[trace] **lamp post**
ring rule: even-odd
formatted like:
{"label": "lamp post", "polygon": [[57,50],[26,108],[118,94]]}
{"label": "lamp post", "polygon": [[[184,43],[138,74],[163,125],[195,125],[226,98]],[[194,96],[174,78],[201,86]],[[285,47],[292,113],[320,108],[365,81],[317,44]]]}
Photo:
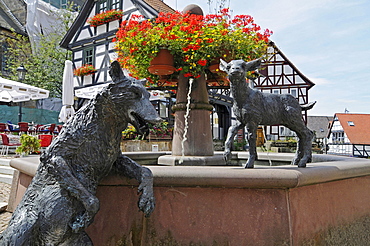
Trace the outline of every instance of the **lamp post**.
{"label": "lamp post", "polygon": [[[27,71],[22,64],[21,66],[20,66],[16,69],[18,77],[18,81],[21,82],[25,79],[25,74],[26,76]],[[19,112],[18,114],[19,118],[18,122],[21,122],[22,120],[22,102],[19,102]]]}

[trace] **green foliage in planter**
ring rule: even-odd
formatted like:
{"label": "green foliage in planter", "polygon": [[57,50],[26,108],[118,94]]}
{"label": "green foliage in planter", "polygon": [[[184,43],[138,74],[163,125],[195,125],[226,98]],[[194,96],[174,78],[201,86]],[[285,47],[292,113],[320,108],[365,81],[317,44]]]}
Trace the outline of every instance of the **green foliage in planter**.
{"label": "green foliage in planter", "polygon": [[244,147],[247,143],[247,141],[243,139],[244,140],[238,141],[234,141],[234,150],[238,151],[242,151],[245,150]]}
{"label": "green foliage in planter", "polygon": [[[173,132],[173,126],[171,126],[166,122],[162,122],[158,124],[148,124],[149,126],[149,133],[159,138],[169,137],[172,138]],[[142,136],[137,133],[135,128],[131,125],[129,125],[122,133],[122,139],[127,140],[133,139],[138,140],[143,140],[143,137],[146,137]]]}
{"label": "green foliage in planter", "polygon": [[30,135],[24,134],[20,137],[21,146],[17,147],[16,151],[14,152],[21,154],[25,154],[36,153],[40,151],[41,144],[40,143],[41,140],[40,140],[36,137]]}

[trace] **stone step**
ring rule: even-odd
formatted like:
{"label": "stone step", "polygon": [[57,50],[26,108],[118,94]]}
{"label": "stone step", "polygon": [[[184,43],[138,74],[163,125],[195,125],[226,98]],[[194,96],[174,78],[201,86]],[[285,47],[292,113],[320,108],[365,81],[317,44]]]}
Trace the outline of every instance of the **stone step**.
{"label": "stone step", "polygon": [[9,164],[11,160],[10,158],[8,159],[4,158],[0,158],[0,166],[7,166],[11,165]]}
{"label": "stone step", "polygon": [[0,174],[2,174],[13,175],[14,171],[14,168],[13,168],[9,166],[0,166]]}
{"label": "stone step", "polygon": [[13,175],[4,174],[0,174],[0,182],[6,183],[8,184],[12,184]]}

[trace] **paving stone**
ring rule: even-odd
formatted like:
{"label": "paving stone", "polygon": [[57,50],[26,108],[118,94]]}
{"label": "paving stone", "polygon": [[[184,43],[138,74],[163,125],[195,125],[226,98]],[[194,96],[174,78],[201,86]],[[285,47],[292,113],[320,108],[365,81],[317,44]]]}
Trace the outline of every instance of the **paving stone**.
{"label": "paving stone", "polygon": [[[5,230],[11,217],[12,213],[4,211],[6,208],[8,202],[11,186],[11,185],[6,183],[0,182],[0,233]],[[4,205],[6,207],[3,209]]]}

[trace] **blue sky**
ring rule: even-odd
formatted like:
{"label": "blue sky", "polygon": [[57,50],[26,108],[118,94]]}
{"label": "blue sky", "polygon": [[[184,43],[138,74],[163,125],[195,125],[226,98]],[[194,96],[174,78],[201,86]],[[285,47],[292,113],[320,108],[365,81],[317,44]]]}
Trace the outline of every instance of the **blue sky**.
{"label": "blue sky", "polygon": [[[316,85],[309,92],[309,101],[318,101],[314,108],[309,111],[309,115],[323,115],[332,116],[336,113],[343,113],[346,108],[351,113],[370,113],[370,0],[312,0],[308,1],[286,0],[261,0],[257,1],[247,0],[242,1],[230,0],[229,6],[233,14],[248,14],[254,17],[256,23],[264,29],[268,29],[274,32],[271,39],[296,67]],[[168,5],[179,10],[192,3],[200,5],[205,13],[214,12],[215,7],[219,5],[214,0],[210,8],[205,0],[182,1],[178,0],[164,0]]]}

